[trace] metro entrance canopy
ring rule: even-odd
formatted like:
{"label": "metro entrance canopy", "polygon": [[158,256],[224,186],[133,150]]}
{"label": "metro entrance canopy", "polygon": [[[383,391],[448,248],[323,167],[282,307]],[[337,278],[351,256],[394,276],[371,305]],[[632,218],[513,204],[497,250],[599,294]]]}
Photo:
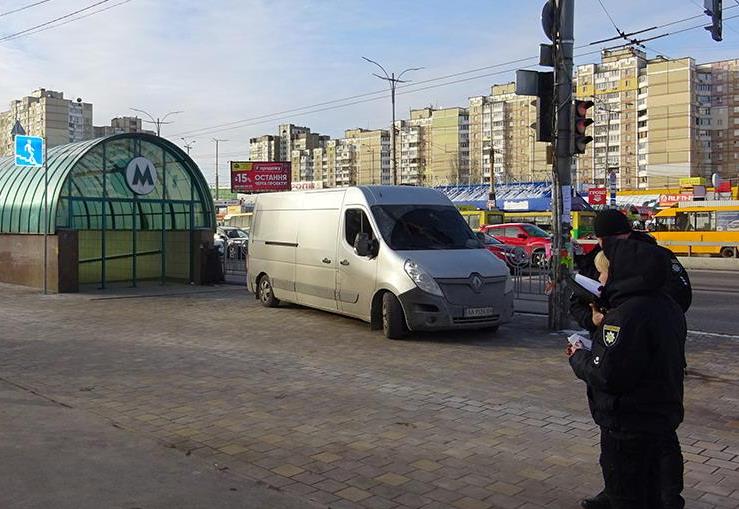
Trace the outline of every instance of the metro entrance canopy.
{"label": "metro entrance canopy", "polygon": [[[73,249],[78,267],[78,283],[97,283],[103,286],[108,282],[148,279],[169,279],[194,280],[198,267],[194,265],[193,254],[208,234],[193,235],[199,230],[212,232],[215,222],[212,200],[207,183],[196,164],[176,145],[163,138],[143,133],[126,133],[48,149],[48,215],[44,216],[44,169],[18,167],[12,157],[0,159],[0,235],[14,237],[14,247],[3,241],[0,254],[20,265],[21,272],[32,270],[24,265],[23,258],[34,254],[13,252],[34,245],[35,237],[44,233],[44,221],[48,222],[48,233],[57,236],[55,247],[64,257],[57,270],[70,270],[67,250]],[[23,283],[6,274],[9,269],[0,268],[0,280]]]}

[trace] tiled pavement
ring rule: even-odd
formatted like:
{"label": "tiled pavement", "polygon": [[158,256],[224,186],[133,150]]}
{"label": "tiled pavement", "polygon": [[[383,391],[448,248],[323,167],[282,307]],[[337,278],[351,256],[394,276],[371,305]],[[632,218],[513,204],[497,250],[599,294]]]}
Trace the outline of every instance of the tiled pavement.
{"label": "tiled pavement", "polygon": [[[158,439],[163,446],[176,447],[196,462],[214,465],[334,508],[576,508],[578,499],[599,489],[598,436],[587,410],[583,384],[575,380],[563,355],[564,338],[547,334],[541,318],[521,316],[494,336],[452,333],[421,336],[407,341],[391,342],[359,322],[302,308],[263,309],[240,288],[228,287],[206,292],[155,297],[96,300],[84,295],[43,296],[19,287],[0,285],[0,374],[2,378],[79,409],[102,415],[117,425]],[[686,461],[686,496],[689,508],[739,507],[739,342],[729,338],[691,336],[688,347],[691,374],[686,383],[687,420],[680,430]]]}

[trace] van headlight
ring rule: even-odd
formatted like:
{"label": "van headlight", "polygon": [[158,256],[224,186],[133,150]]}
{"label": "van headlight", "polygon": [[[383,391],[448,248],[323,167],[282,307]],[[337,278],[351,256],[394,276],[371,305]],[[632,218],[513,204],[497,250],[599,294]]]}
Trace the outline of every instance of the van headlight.
{"label": "van headlight", "polygon": [[405,260],[404,268],[409,277],[411,278],[418,288],[428,293],[439,296],[444,296],[440,288],[434,279],[421,267],[414,260]]}
{"label": "van headlight", "polygon": [[507,294],[513,291],[514,287],[514,281],[512,277],[511,276],[507,276],[505,283],[504,289],[504,293]]}

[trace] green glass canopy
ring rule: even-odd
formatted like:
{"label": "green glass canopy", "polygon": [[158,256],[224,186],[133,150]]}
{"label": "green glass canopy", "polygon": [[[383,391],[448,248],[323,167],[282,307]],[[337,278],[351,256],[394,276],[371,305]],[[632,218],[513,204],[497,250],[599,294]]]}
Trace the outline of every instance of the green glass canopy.
{"label": "green glass canopy", "polygon": [[[215,223],[212,198],[207,184],[197,165],[179,147],[163,138],[143,133],[126,133],[48,149],[48,230],[52,235],[59,228],[79,230],[189,230],[214,227]],[[13,157],[0,158],[0,233],[16,233],[39,234],[44,232],[44,168],[17,167]],[[135,194],[125,177],[129,164],[135,157],[143,157],[151,162],[157,173],[153,188],[146,194]]]}

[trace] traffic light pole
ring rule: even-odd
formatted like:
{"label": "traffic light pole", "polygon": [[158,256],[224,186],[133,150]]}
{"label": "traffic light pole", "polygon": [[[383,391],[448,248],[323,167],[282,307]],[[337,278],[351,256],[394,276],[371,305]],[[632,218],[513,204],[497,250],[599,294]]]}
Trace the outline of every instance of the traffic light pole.
{"label": "traffic light pole", "polygon": [[567,288],[565,282],[572,264],[572,248],[570,236],[571,222],[571,165],[572,113],[573,87],[572,83],[574,32],[574,0],[558,0],[557,18],[558,24],[554,46],[555,52],[555,85],[556,139],[555,144],[556,156],[554,160],[553,176],[552,203],[554,219],[553,224],[553,285],[549,301],[549,327],[553,330],[562,330],[569,325]]}

